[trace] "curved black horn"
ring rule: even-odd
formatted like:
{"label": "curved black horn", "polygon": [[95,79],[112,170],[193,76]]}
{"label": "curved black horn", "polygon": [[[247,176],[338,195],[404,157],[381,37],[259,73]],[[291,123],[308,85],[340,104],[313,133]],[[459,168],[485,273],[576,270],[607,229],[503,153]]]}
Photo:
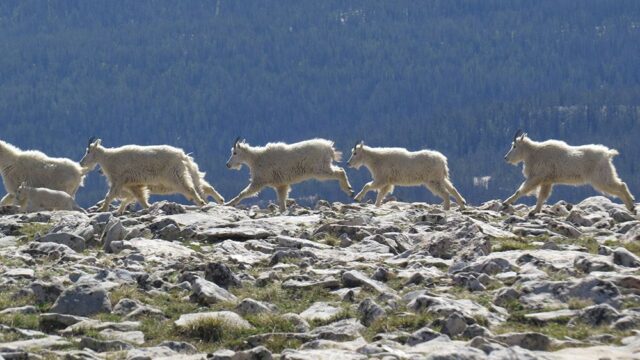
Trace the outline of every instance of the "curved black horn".
{"label": "curved black horn", "polygon": [[523,130],[522,129],[518,129],[515,134],[513,140],[515,142],[517,138],[523,134]]}
{"label": "curved black horn", "polygon": [[87,147],[90,147],[96,139],[96,137],[95,136],[91,136],[88,141],[88,143]]}
{"label": "curved black horn", "polygon": [[241,139],[242,138],[238,136],[235,140],[233,146],[234,149],[240,141]]}

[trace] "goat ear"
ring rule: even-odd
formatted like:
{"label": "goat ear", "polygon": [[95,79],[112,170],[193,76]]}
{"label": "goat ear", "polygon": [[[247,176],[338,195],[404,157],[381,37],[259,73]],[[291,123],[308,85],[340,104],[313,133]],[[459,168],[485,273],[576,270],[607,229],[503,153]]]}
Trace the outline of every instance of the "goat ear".
{"label": "goat ear", "polygon": [[101,139],[97,139],[94,143],[94,147],[95,146],[101,145]]}
{"label": "goat ear", "polygon": [[361,149],[364,145],[364,141],[362,140],[360,140],[358,144],[358,145]]}
{"label": "goat ear", "polygon": [[523,133],[520,137],[520,140],[522,140],[526,137],[527,137],[528,134],[527,133]]}

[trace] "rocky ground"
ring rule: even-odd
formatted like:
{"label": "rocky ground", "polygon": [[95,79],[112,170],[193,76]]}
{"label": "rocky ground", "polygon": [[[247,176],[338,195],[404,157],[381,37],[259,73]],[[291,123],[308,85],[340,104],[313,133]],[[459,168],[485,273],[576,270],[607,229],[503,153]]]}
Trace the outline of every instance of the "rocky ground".
{"label": "rocky ground", "polygon": [[640,358],[640,221],[604,197],[592,197],[576,205],[558,202],[533,219],[526,216],[530,208],[520,205],[503,209],[499,201],[462,211],[443,211],[439,205],[390,202],[381,206],[319,202],[314,209],[293,206],[282,216],[273,209],[237,209],[213,205],[200,209],[160,201],[147,210],[116,216],[111,213],[82,214],[71,212],[16,214],[14,208],[4,208],[0,221],[0,358],[137,359],[177,358],[248,359],[561,359]]}

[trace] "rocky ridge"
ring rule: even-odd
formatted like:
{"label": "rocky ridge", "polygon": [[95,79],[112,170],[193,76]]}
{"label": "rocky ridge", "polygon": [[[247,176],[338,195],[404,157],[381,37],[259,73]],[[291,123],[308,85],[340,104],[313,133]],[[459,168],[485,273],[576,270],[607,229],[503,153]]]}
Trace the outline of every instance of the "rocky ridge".
{"label": "rocky ridge", "polygon": [[528,206],[503,207],[496,201],[465,210],[444,211],[436,204],[388,202],[379,208],[366,204],[319,203],[311,209],[293,205],[282,215],[273,207],[240,209],[211,205],[200,209],[167,202],[155,203],[151,208],[118,216],[112,213],[47,212],[17,215],[14,208],[2,207],[0,221],[0,358],[137,359],[179,358],[190,359],[559,359],[640,358],[640,220],[606,198],[593,196],[575,205],[562,202],[546,207],[537,217],[527,217]]}

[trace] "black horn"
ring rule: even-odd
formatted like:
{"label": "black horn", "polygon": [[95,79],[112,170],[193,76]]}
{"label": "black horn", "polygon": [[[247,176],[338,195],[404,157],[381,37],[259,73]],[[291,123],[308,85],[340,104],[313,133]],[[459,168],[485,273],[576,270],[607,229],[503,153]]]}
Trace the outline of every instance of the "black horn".
{"label": "black horn", "polygon": [[513,140],[515,142],[517,138],[523,134],[523,130],[522,129],[518,129],[515,134]]}
{"label": "black horn", "polygon": [[233,146],[234,149],[240,141],[241,139],[242,138],[238,136],[235,140]]}
{"label": "black horn", "polygon": [[87,147],[90,147],[96,139],[96,137],[95,136],[91,136],[88,141],[88,143]]}
{"label": "black horn", "polygon": [[359,142],[358,140],[354,146],[354,148],[355,150],[358,145],[362,145],[364,142],[363,140],[359,140]]}

